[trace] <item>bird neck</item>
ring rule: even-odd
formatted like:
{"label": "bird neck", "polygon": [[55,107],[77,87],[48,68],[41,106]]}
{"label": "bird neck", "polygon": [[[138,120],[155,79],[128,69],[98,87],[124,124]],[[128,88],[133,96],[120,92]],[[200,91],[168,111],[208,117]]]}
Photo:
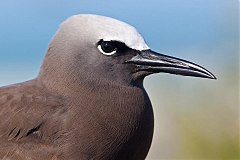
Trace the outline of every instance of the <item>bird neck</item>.
{"label": "bird neck", "polygon": [[[135,87],[113,86],[97,87],[99,88],[93,87],[89,90],[85,90],[75,98],[71,103],[71,107],[73,111],[72,114],[73,128],[78,128],[81,123],[81,129],[88,128],[88,137],[93,139],[87,139],[91,142],[98,141],[102,143],[97,146],[100,148],[104,148],[100,151],[106,151],[106,154],[109,150],[108,146],[111,146],[117,150],[119,150],[124,143],[124,142],[128,142],[140,144],[139,140],[143,141],[144,145],[149,146],[149,142],[151,141],[153,128],[153,114],[151,104],[147,95],[143,88]],[[76,141],[85,137],[84,133],[77,130],[74,132],[72,137],[75,137],[74,141]],[[133,145],[132,147],[129,143],[129,151],[134,150],[139,146]],[[95,135],[90,137],[89,135]]]}

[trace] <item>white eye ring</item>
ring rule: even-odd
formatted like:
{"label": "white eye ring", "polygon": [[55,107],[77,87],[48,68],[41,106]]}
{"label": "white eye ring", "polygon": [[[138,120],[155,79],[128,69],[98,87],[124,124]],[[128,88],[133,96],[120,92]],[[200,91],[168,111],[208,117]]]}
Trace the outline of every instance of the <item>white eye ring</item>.
{"label": "white eye ring", "polygon": [[99,46],[97,47],[100,52],[105,55],[110,56],[115,54],[116,52],[116,50],[113,51],[109,53],[104,52],[101,47],[101,45],[97,45]]}

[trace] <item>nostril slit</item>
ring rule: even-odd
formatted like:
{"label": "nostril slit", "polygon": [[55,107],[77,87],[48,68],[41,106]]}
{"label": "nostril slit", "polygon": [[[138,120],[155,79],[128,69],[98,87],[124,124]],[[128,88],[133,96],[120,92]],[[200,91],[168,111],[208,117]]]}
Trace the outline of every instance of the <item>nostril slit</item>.
{"label": "nostril slit", "polygon": [[8,136],[10,136],[13,132],[15,129],[14,127],[9,133]]}

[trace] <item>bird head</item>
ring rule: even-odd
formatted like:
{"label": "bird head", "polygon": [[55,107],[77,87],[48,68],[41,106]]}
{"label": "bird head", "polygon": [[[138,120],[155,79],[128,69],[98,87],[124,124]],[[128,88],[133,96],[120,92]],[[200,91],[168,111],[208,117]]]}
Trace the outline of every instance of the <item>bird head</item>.
{"label": "bird head", "polygon": [[206,78],[215,79],[215,76],[207,70],[200,66],[191,62],[177,58],[152,51],[145,42],[143,38],[134,27],[115,19],[107,17],[95,15],[86,15],[84,14],[71,17],[63,23],[51,42],[41,70],[40,75],[45,74],[52,79],[57,78],[55,81],[59,81],[63,82],[69,79],[68,83],[77,82],[86,82],[93,83],[98,82],[130,84],[137,82],[141,82],[148,75],[161,72],[187,76],[201,77]]}

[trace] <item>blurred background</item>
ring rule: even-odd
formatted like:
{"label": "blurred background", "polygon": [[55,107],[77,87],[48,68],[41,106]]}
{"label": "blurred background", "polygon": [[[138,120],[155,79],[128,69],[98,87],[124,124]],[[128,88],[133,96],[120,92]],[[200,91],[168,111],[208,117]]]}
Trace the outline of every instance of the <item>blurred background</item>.
{"label": "blurred background", "polygon": [[80,1],[70,0],[66,1],[62,0],[27,0],[23,1],[9,0],[0,0],[0,86],[7,85],[28,80],[36,77],[49,43],[60,23],[71,15],[82,13],[90,13],[108,16],[122,20],[136,27],[143,36],[148,44],[153,50],[192,61],[205,67],[215,74],[217,80],[202,79],[189,77],[184,77],[166,74],[159,74],[147,77],[144,84],[154,107],[155,121],[155,132],[152,146],[148,156],[147,160],[202,159],[239,159],[239,83],[239,0],[147,0],[143,1],[133,0],[120,0],[116,1],[106,0],[90,0]]}

